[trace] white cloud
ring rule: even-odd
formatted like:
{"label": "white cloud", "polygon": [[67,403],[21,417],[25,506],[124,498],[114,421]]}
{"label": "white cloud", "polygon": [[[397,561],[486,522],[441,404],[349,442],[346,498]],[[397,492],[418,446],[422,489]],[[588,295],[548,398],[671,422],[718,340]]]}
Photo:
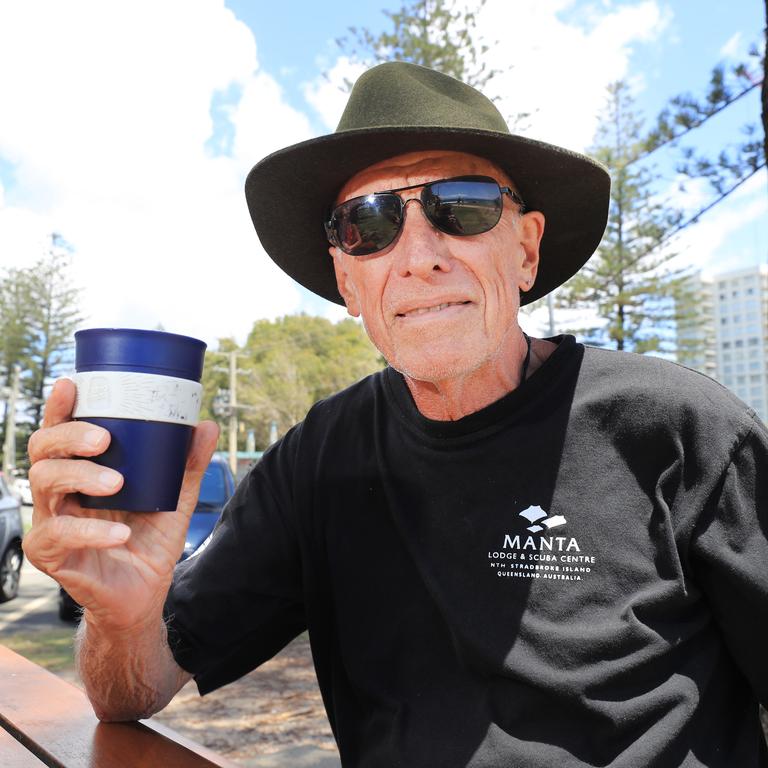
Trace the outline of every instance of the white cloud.
{"label": "white cloud", "polygon": [[346,56],[340,56],[329,70],[312,82],[304,84],[304,94],[307,101],[316,111],[329,131],[335,130],[347,102],[348,94],[344,87],[345,81],[354,82],[367,67],[351,61]]}
{"label": "white cloud", "polygon": [[[533,113],[519,132],[582,152],[591,143],[609,83],[628,76],[629,58],[633,44],[654,40],[666,27],[668,19],[656,0],[647,0],[604,9],[588,4],[574,17],[574,0],[540,0],[526,5],[524,10],[508,0],[489,0],[477,16],[477,38],[491,46],[484,60],[488,68],[502,71],[488,84],[487,95],[498,97],[497,105],[508,120],[523,112]],[[336,87],[345,77],[354,80],[362,70],[342,55],[329,70],[329,77],[322,76],[306,86],[305,95],[329,129],[334,129],[347,98]]]}
{"label": "white cloud", "polygon": [[[58,231],[75,247],[75,282],[85,287],[83,308],[91,325],[165,326],[167,330],[197,335],[213,343],[218,336],[235,335],[242,340],[256,318],[275,316],[299,309],[298,288],[264,256],[250,222],[241,188],[251,163],[276,147],[311,135],[307,119],[284,102],[278,85],[258,65],[254,36],[219,0],[157,3],[145,0],[124,6],[87,0],[65,4],[52,0],[45,3],[2,5],[0,13],[0,156],[13,165],[13,182],[0,200],[0,252],[10,255],[10,265],[31,264],[44,250],[46,232]],[[205,146],[213,130],[210,109],[213,94],[235,83],[243,97],[231,114],[235,132],[232,157],[213,157]]]}
{"label": "white cloud", "polygon": [[768,201],[765,196],[766,172],[762,171],[754,176],[724,201],[700,218],[698,222],[682,231],[671,247],[680,254],[676,262],[689,265],[715,274],[764,262],[768,255],[765,249],[768,238]]}
{"label": "white cloud", "polygon": [[492,81],[502,115],[513,116],[521,112],[532,112],[523,134],[582,152],[590,145],[606,95],[605,88],[609,83],[627,76],[632,44],[651,40],[661,34],[667,22],[656,0],[648,0],[603,11],[590,7],[575,18],[572,12],[566,22],[558,15],[574,4],[563,0],[544,0],[531,4],[522,12],[506,0],[489,0],[478,17],[478,33],[488,41],[499,41],[488,53],[488,66],[506,71]]}
{"label": "white cloud", "polygon": [[721,48],[718,55],[722,58],[737,59],[743,55],[742,32],[736,32],[731,36]]}

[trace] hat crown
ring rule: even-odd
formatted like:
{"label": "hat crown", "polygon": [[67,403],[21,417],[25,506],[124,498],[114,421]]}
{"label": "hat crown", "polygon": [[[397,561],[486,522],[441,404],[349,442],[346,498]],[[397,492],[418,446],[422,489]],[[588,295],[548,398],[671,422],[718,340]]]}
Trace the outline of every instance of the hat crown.
{"label": "hat crown", "polygon": [[420,127],[439,127],[443,129],[476,129],[510,134],[504,119],[492,101],[475,89],[449,76],[417,65],[404,62],[387,62],[368,70],[356,81],[336,131],[337,133],[364,129]]}

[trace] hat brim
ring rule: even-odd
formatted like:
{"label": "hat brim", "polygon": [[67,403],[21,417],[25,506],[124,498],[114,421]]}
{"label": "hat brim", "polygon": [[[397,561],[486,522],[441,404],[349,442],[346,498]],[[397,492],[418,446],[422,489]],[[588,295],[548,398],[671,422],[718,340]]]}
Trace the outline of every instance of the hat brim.
{"label": "hat brim", "polygon": [[336,303],[344,303],[338,291],[323,224],[341,186],[356,173],[387,158],[412,151],[449,150],[485,157],[503,169],[515,184],[529,210],[542,211],[546,220],[537,277],[533,288],[520,296],[523,305],[542,297],[574,275],[596,250],[606,227],[611,180],[604,167],[589,158],[546,143],[514,135],[474,129],[377,127],[336,133],[302,142],[270,154],[255,165],[247,177],[245,189],[249,212],[263,247],[280,268],[310,291]]}

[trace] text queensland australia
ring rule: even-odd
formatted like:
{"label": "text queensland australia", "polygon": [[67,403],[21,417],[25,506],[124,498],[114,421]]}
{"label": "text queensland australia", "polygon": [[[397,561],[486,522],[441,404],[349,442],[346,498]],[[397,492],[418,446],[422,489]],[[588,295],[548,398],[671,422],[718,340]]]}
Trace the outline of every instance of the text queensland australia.
{"label": "text queensland australia", "polygon": [[580,581],[591,573],[595,564],[595,556],[583,554],[576,538],[563,536],[524,536],[506,534],[501,548],[487,551],[491,568],[495,570],[498,577],[531,578],[567,581]]}

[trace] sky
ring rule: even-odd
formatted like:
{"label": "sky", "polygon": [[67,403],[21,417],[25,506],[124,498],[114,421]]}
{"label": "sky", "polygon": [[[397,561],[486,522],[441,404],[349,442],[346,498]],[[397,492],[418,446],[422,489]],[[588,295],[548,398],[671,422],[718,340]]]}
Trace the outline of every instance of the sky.
{"label": "sky", "polygon": [[[60,234],[72,248],[72,282],[82,289],[83,327],[162,328],[204,339],[213,349],[224,336],[243,343],[255,320],[303,312],[341,319],[345,310],[308,293],[275,267],[258,242],[245,205],[243,182],[252,165],[272,151],[334,130],[346,99],[338,84],[362,71],[336,42],[353,26],[378,32],[389,27],[383,9],[398,10],[401,0],[344,0],[331,2],[239,0],[135,0],[131,3],[99,0],[0,0],[0,268],[29,267],[47,251],[51,231]],[[477,32],[489,46],[488,65],[507,70],[492,86],[503,114],[532,113],[517,132],[579,151],[589,151],[608,83],[626,78],[642,112],[650,121],[670,97],[683,92],[703,94],[712,65],[743,60],[750,45],[762,42],[763,0],[488,0],[478,16]],[[679,259],[711,274],[768,261],[768,197],[764,170],[675,241]],[[739,126],[759,119],[759,88],[708,125],[700,142],[716,148],[739,140]],[[670,152],[657,158],[665,193],[691,213],[711,199],[704,185],[689,184],[679,192]]]}

